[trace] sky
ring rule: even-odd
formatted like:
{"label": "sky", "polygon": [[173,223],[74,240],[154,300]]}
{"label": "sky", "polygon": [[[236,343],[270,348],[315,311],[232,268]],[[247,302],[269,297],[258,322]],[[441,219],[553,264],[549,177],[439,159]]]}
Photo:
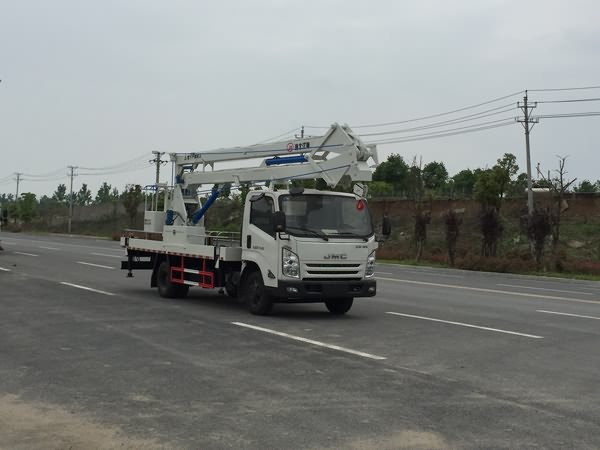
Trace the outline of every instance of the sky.
{"label": "sky", "polygon": [[[255,143],[303,125],[321,127],[336,122],[349,124],[366,141],[394,139],[463,127],[523,115],[516,107],[527,88],[529,102],[600,98],[600,89],[557,91],[538,90],[600,85],[600,2],[593,0],[531,0],[527,2],[512,0],[406,0],[252,0],[103,0],[0,0],[0,193],[15,193],[14,172],[24,173],[18,191],[50,196],[60,182],[68,185],[67,166],[77,166],[74,191],[86,182],[94,195],[103,180],[120,190],[128,183],[146,185],[154,182],[151,152],[192,152]],[[377,145],[381,161],[396,153],[411,161],[415,155],[425,162],[442,161],[451,175],[465,168],[490,167],[505,153],[514,153],[522,171],[526,169],[524,128],[515,122],[507,126],[450,136]],[[531,162],[546,171],[557,168],[557,155],[567,156],[568,178],[600,180],[600,116],[540,119],[531,132]],[[600,102],[539,103],[532,113],[543,115],[600,110]],[[472,117],[443,128],[432,128],[381,136],[364,136],[375,132],[403,130],[476,114],[506,105],[508,111],[485,117]],[[451,115],[383,127],[360,127],[366,125],[404,121],[472,106],[507,96],[501,100]],[[161,181],[170,180],[170,166],[163,166]],[[321,134],[322,128],[307,128],[307,133]]]}

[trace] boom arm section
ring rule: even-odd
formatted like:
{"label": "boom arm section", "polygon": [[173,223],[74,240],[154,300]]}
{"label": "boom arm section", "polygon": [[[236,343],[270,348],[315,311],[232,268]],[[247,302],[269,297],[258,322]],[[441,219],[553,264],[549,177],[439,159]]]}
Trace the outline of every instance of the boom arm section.
{"label": "boom arm section", "polygon": [[[306,179],[321,178],[330,186],[336,186],[344,175],[349,175],[353,181],[371,181],[372,173],[368,160],[372,159],[374,164],[378,163],[376,147],[372,145],[365,145],[347,125],[342,126],[335,123],[324,136],[302,138],[246,147],[236,147],[201,153],[171,153],[171,161],[175,163],[179,187],[189,189],[205,184],[218,185],[230,184],[237,185],[244,182],[261,181],[285,181],[291,179]],[[258,167],[246,167],[231,169],[214,170],[214,163],[248,160],[266,157]]]}

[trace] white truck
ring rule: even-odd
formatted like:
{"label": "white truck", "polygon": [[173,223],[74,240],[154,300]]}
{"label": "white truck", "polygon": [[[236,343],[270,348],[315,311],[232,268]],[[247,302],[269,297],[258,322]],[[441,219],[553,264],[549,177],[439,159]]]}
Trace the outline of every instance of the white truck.
{"label": "white truck", "polygon": [[[170,157],[176,174],[174,186],[156,185],[156,190],[164,192],[164,207],[160,210],[146,210],[144,218],[144,235],[135,237],[130,234],[120,239],[127,252],[127,260],[121,266],[131,276],[134,269],[151,270],[151,287],[157,287],[161,297],[175,298],[187,295],[189,287],[216,288],[244,301],[252,314],[269,314],[275,302],[323,302],[331,313],[344,314],[351,308],[354,298],[375,296],[376,284],[374,277],[375,253],[378,245],[366,199],[366,186],[355,183],[354,194],[289,187],[291,180],[322,179],[331,187],[336,186],[345,175],[354,181],[371,181],[373,163],[378,164],[376,147],[364,144],[348,126],[333,124],[325,135],[316,137],[297,137],[290,140],[246,147],[237,147],[202,153],[171,153]],[[240,233],[227,233],[207,230],[204,226],[204,215],[223,189],[254,183],[258,186],[247,193]],[[243,160],[256,163],[253,167],[215,168],[215,164],[229,164]],[[201,186],[208,186],[210,194],[204,204],[198,199]],[[383,231],[389,233],[389,224],[384,224]]]}

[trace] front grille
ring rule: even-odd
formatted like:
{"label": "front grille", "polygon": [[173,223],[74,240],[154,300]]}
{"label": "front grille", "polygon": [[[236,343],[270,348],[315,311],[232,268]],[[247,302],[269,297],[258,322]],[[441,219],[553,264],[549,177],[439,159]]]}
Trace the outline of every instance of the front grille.
{"label": "front grille", "polygon": [[311,275],[353,275],[357,274],[358,270],[346,271],[342,270],[328,271],[310,270],[307,270],[307,273]]}
{"label": "front grille", "polygon": [[309,282],[321,282],[334,281],[339,282],[340,280],[345,281],[351,282],[354,281],[359,281],[362,279],[360,278],[337,278],[317,277],[305,277],[302,281]]}
{"label": "front grille", "polygon": [[364,265],[360,263],[335,261],[337,262],[308,262],[302,264],[302,280],[309,280],[322,281],[324,280],[357,279],[361,279],[364,271]]}
{"label": "front grille", "polygon": [[359,264],[347,264],[327,263],[307,263],[306,266],[312,268],[312,267],[327,268],[351,268],[358,267],[361,265]]}

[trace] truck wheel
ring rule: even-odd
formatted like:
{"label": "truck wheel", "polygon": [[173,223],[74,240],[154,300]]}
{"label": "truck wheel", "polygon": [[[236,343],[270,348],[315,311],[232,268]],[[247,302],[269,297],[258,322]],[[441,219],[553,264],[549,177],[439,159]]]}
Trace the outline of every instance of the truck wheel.
{"label": "truck wheel", "polygon": [[184,298],[187,294],[189,289],[189,285],[182,285],[170,282],[170,266],[167,260],[161,262],[157,274],[157,282],[159,295],[164,298]]}
{"label": "truck wheel", "polygon": [[340,315],[344,314],[350,310],[353,304],[353,298],[343,298],[331,299],[325,300],[325,304],[328,310],[333,314]]}
{"label": "truck wheel", "polygon": [[237,286],[231,283],[227,283],[225,287],[225,290],[228,296],[232,298],[237,298],[238,296],[238,290]]}
{"label": "truck wheel", "polygon": [[245,284],[245,297],[250,313],[257,315],[267,315],[271,312],[273,305],[273,300],[267,293],[265,289],[263,280],[260,271],[253,271],[248,277]]}

